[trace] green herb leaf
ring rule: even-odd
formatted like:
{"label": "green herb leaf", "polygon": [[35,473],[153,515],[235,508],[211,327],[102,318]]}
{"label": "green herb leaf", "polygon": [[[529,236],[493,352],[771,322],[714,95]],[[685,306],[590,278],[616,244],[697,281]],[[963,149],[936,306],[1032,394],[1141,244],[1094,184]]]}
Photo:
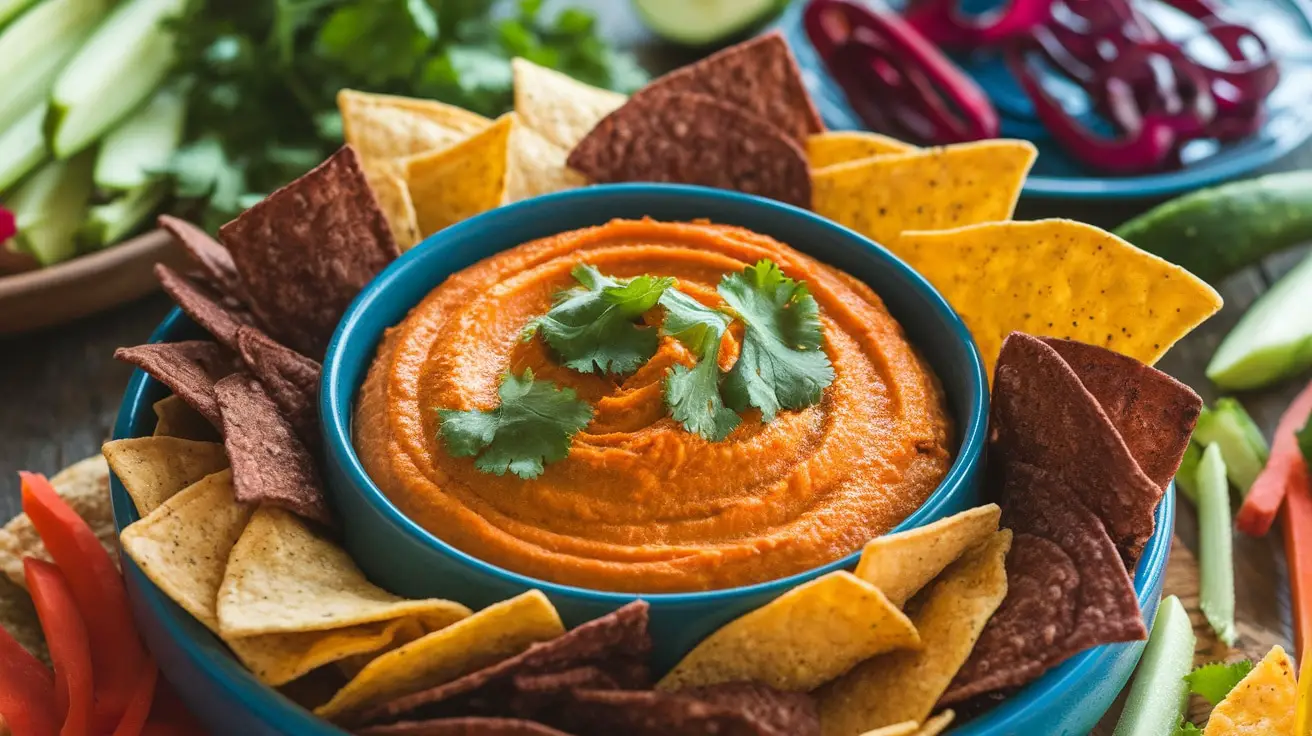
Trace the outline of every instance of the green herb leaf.
{"label": "green herb leaf", "polygon": [[1170,736],[1203,736],[1204,731],[1197,726],[1181,717],[1179,722]]}
{"label": "green herb leaf", "polygon": [[659,302],[666,311],[662,332],[679,340],[699,357],[692,370],[682,365],[675,366],[665,379],[664,396],[672,417],[689,431],[713,442],[723,441],[741,421],[739,415],[725,406],[720,390],[719,351],[723,335],[729,324],[727,316],[672,288],[665,291]]}
{"label": "green herb leaf", "polygon": [[532,479],[541,475],[546,464],[562,460],[567,456],[573,437],[587,425],[593,414],[592,408],[578,397],[572,389],[559,387],[548,381],[537,381],[530,369],[518,377],[511,374],[504,376],[498,390],[500,406],[488,411],[439,410],[441,437],[449,453],[457,457],[477,456],[475,466],[482,472],[503,475],[508,471],[524,479]]}
{"label": "green herb leaf", "polygon": [[571,273],[583,286],[557,293],[555,305],[545,315],[533,321],[525,330],[525,340],[539,333],[570,369],[585,373],[603,373],[626,374],[634,371],[654,355],[658,345],[659,336],[655,329],[637,324],[636,320],[657,304],[663,294],[673,283],[674,279],[642,276],[627,280],[616,280],[606,276],[590,265],[580,264]]}
{"label": "green herb leaf", "polygon": [[822,336],[818,306],[804,284],[786,277],[775,263],[765,259],[737,274],[724,277],[717,290],[746,327],[741,353],[725,382],[725,395],[729,405],[740,412],[753,405],[761,410],[764,422],[772,421],[780,409],[798,409],[819,403],[824,389],[834,381],[835,374],[828,357],[821,348]]}
{"label": "green herb leaf", "polygon": [[1185,677],[1192,693],[1201,696],[1214,706],[1218,705],[1240,681],[1252,671],[1254,664],[1246,659],[1232,663],[1214,663],[1200,666]]}
{"label": "green herb leaf", "polygon": [[1295,434],[1298,446],[1305,462],[1312,467],[1312,419],[1308,420],[1301,429],[1297,430]]}

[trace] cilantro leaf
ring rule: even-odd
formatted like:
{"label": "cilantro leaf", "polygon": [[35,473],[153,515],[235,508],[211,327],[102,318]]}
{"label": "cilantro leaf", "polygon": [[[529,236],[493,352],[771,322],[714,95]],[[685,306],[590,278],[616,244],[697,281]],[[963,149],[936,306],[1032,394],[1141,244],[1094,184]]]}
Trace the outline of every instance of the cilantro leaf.
{"label": "cilantro leaf", "polygon": [[1246,659],[1232,663],[1213,663],[1200,666],[1184,677],[1192,693],[1201,696],[1214,706],[1219,704],[1239,682],[1253,670],[1254,664]]}
{"label": "cilantro leaf", "polygon": [[1204,731],[1197,726],[1181,717],[1179,722],[1170,736],[1203,736]]}
{"label": "cilantro leaf", "polygon": [[633,372],[655,354],[659,338],[657,330],[635,323],[641,315],[655,306],[663,294],[673,283],[674,279],[642,276],[622,281],[605,276],[592,266],[580,263],[571,273],[583,285],[557,294],[556,303],[547,314],[531,322],[523,334],[526,340],[539,333],[570,369],[584,373],[606,373],[623,374]]}
{"label": "cilantro leaf", "polygon": [[717,291],[746,327],[740,356],[727,377],[724,389],[728,404],[740,413],[752,405],[760,409],[764,422],[772,421],[780,409],[798,409],[819,403],[823,391],[835,378],[833,367],[821,347],[822,337],[818,306],[804,284],[786,277],[776,263],[765,259],[740,273],[725,276]]}
{"label": "cilantro leaf", "polygon": [[526,370],[520,377],[507,373],[498,389],[500,406],[491,410],[439,410],[441,437],[449,453],[457,457],[477,456],[474,466],[482,472],[503,475],[508,471],[526,480],[540,476],[546,464],[562,460],[567,456],[573,436],[583,429],[592,418],[593,409],[570,388],[559,388],[552,382],[535,380],[532,370]]}
{"label": "cilantro leaf", "polygon": [[689,431],[713,442],[722,441],[741,421],[739,415],[725,406],[720,391],[719,349],[723,335],[729,324],[727,316],[674,289],[667,289],[658,302],[667,310],[661,332],[679,340],[699,357],[697,364],[691,369],[679,364],[672,369],[664,382],[664,396],[672,417]]}
{"label": "cilantro leaf", "polygon": [[1312,419],[1309,419],[1302,428],[1296,431],[1295,435],[1300,452],[1304,459],[1305,463],[1312,467]]}

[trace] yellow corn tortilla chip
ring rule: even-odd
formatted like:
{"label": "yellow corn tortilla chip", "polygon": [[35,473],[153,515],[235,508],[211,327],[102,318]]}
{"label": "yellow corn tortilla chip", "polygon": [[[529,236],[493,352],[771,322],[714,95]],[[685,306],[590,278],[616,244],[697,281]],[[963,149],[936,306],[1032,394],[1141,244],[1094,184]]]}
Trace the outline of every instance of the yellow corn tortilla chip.
{"label": "yellow corn tortilla chip", "polygon": [[1013,331],[1075,340],[1108,348],[1148,364],[1156,362],[1170,346],[1222,307],[1222,299],[1212,287],[1183,269],[1139,249],[1111,233],[1083,223],[1056,219],[1027,222],[995,223],[950,230],[904,233],[899,243],[899,255],[929,280],[960,314],[976,340],[990,377],[1004,339]]}
{"label": "yellow corn tortilla chip", "polygon": [[368,93],[343,88],[337,95],[337,104],[342,117],[344,139],[358,153],[367,172],[374,168],[390,169],[392,173],[399,173],[393,161],[421,153],[446,148],[488,127],[492,121],[473,112],[433,100]]}
{"label": "yellow corn tortilla chip", "polygon": [[1307,648],[1300,663],[1296,715],[1296,725],[1295,732],[1296,736],[1312,736],[1312,648]]}
{"label": "yellow corn tortilla chip", "polygon": [[504,202],[509,203],[549,193],[580,187],[587,183],[583,176],[565,165],[570,150],[553,143],[517,119],[512,124],[508,142]]}
{"label": "yellow corn tortilla chip", "polygon": [[1297,687],[1293,662],[1282,647],[1276,645],[1267,655],[1213,710],[1204,731],[1204,736],[1278,736],[1294,734],[1297,693]]}
{"label": "yellow corn tortilla chip", "polygon": [[256,511],[231,551],[216,603],[220,633],[226,638],[335,629],[408,617],[420,620],[430,629],[438,629],[470,615],[468,607],[446,600],[409,601],[371,584],[345,551],[313,531],[300,517],[280,508],[265,506]]}
{"label": "yellow corn tortilla chip", "polygon": [[200,480],[229,466],[227,455],[221,443],[195,441],[173,437],[162,436],[116,440],[103,444],[102,451],[110,468],[133,500],[140,515],[144,518],[177,493]]}
{"label": "yellow corn tortilla chip", "polygon": [[438,686],[522,652],[535,643],[554,638],[564,633],[564,628],[554,608],[541,592],[531,591],[515,598],[488,607],[463,620],[382,655],[367,665],[327,703],[314,710],[315,714],[328,719],[335,719],[396,698]]}
{"label": "yellow corn tortilla chip", "polygon": [[622,105],[627,99],[625,95],[587,85],[559,72],[540,66],[521,58],[514,58],[512,62],[514,93],[514,109],[526,125],[559,147],[570,150],[604,117]]}
{"label": "yellow corn tortilla chip", "polygon": [[487,129],[446,149],[417,155],[404,160],[405,177],[416,211],[422,237],[426,237],[448,226],[498,206],[502,203],[506,185],[507,146],[514,119],[510,114],[501,117]]}
{"label": "yellow corn tortilla chip", "polygon": [[922,648],[914,651],[896,651],[865,661],[818,692],[823,736],[854,736],[876,728],[908,721],[924,722],[968,656],[983,628],[1007,593],[1005,559],[1011,543],[1011,531],[1003,529],[948,567],[915,603],[919,604],[911,619],[921,637]]}
{"label": "yellow corn tortilla chip", "polygon": [[806,141],[807,155],[809,166],[814,170],[883,155],[908,153],[918,150],[915,146],[881,134],[862,131],[829,131],[812,135]]}
{"label": "yellow corn tortilla chip", "polygon": [[998,528],[1001,510],[995,503],[962,512],[919,528],[874,539],[866,545],[854,574],[880,589],[894,605],[901,607],[919,591],[968,550],[986,541]]}
{"label": "yellow corn tortilla chip", "polygon": [[[50,478],[51,484],[62,499],[66,501],[75,512],[85,520],[113,561],[117,562],[118,554],[109,490],[109,470],[104,457],[98,454],[69,466]],[[27,556],[47,561],[52,561],[42,540],[28,517],[21,512],[0,529],[0,571],[20,588],[27,590],[22,560]]]}
{"label": "yellow corn tortilla chip", "polygon": [[[363,668],[383,653],[407,644],[431,632],[426,630],[417,620],[410,618],[396,619],[400,625],[396,630],[393,640],[384,649],[368,653],[345,658],[336,662],[335,667],[340,675],[349,681],[357,676]],[[334,686],[323,698],[314,704],[315,708],[329,701],[338,688]]]}
{"label": "yellow corn tortilla chip", "polygon": [[658,689],[672,690],[737,681],[756,681],[784,691],[809,691],[838,676],[869,657],[892,650],[917,646],[921,640],[911,622],[875,587],[845,571],[838,571],[798,586],[768,604],[729,623],[701,642],[658,683]]}
{"label": "yellow corn tortilla chip", "polygon": [[157,421],[153,436],[165,436],[202,441],[219,441],[221,438],[214,425],[193,409],[178,395],[170,395],[154,403],[153,408]]}
{"label": "yellow corn tortilla chip", "polygon": [[276,687],[286,684],[319,668],[352,657],[368,656],[393,646],[400,633],[415,622],[404,619],[397,619],[331,630],[291,634],[275,634],[224,640],[237,658],[265,684]]}
{"label": "yellow corn tortilla chip", "polygon": [[388,222],[399,249],[403,252],[415,246],[421,241],[417,216],[408,188],[403,178],[390,167],[387,171],[366,172],[366,177]]}
{"label": "yellow corn tortilla chip", "polygon": [[904,250],[899,241],[902,233],[909,230],[938,230],[1011,219],[1026,176],[1037,154],[1033,145],[1024,141],[992,140],[876,157],[832,166],[813,172],[813,203],[815,212],[868,236],[900,256]]}
{"label": "yellow corn tortilla chip", "polygon": [[955,712],[951,710],[946,710],[928,720],[916,731],[915,736],[937,736],[945,731],[951,724],[955,717]]}

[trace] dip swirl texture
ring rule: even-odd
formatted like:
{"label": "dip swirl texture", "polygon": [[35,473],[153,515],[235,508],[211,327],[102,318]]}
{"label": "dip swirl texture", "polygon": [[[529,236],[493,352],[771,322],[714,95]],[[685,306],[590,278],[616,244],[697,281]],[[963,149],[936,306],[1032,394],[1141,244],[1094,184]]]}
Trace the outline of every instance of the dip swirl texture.
{"label": "dip swirl texture", "polygon": [[[368,474],[401,511],[447,543],[488,562],[535,578],[600,590],[648,593],[697,591],[752,584],[798,573],[842,557],[895,526],[928,498],[951,466],[951,427],[939,383],[871,288],[770,238],[739,228],[698,223],[618,221],[524,244],[472,265],[439,285],[398,325],[387,332],[357,400],[354,444]],[[715,444],[690,433],[668,416],[662,394],[662,379],[674,364],[694,365],[695,357],[680,343],[664,336],[654,357],[634,374],[618,377],[581,374],[562,366],[541,339],[522,340],[524,327],[551,307],[553,294],[576,285],[570,270],[585,261],[611,277],[674,276],[681,291],[710,306],[723,304],[715,289],[721,278],[765,258],[775,261],[787,276],[805,282],[819,305],[825,344],[837,376],[817,406],[781,413],[768,425],[751,409],[727,440]],[[575,437],[568,456],[531,481],[476,470],[472,458],[454,458],[440,445],[438,409],[492,409],[501,375],[525,371],[574,390],[596,410],[592,423]],[[721,366],[727,369],[737,357],[742,325],[736,321],[721,345]]]}

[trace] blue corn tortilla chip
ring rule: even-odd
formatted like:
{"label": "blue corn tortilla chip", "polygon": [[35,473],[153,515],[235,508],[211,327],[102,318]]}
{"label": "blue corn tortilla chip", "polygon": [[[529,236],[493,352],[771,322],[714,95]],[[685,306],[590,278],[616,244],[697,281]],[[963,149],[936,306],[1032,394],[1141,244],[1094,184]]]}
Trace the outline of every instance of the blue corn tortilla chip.
{"label": "blue corn tortilla chip", "polygon": [[236,334],[239,328],[253,323],[253,319],[249,312],[226,303],[219,294],[210,287],[180,274],[163,263],[155,265],[154,272],[163,289],[189,317],[208,332],[220,343],[231,350],[237,350]]}
{"label": "blue corn tortilla chip", "polygon": [[356,732],[361,736],[572,736],[539,723],[516,719],[488,717],[454,717],[424,721],[410,721],[364,729]]}
{"label": "blue corn tortilla chip", "polygon": [[280,344],[255,327],[242,326],[237,329],[236,336],[237,348],[248,370],[256,377],[307,448],[317,447],[319,422],[316,402],[321,374],[321,364]]}
{"label": "blue corn tortilla chip", "polygon": [[215,382],[231,373],[235,367],[233,356],[219,344],[208,341],[184,341],[172,343],[157,343],[117,349],[114,358],[135,365],[165,385],[217,428],[222,428],[222,418],[214,392]]}
{"label": "blue corn tortilla chip", "polygon": [[189,254],[199,267],[209,285],[219,293],[233,303],[240,303],[244,301],[244,289],[231,255],[225,247],[198,227],[190,222],[168,215],[161,215],[158,219],[158,225],[170,234]]}

